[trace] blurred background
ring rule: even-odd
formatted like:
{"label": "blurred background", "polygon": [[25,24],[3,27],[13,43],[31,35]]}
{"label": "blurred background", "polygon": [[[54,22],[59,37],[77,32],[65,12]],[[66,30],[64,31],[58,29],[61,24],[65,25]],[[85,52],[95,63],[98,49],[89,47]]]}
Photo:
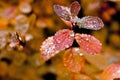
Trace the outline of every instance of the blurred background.
{"label": "blurred background", "polygon": [[[39,50],[40,46],[45,39],[50,36],[54,35],[56,31],[61,30],[59,29],[70,28],[65,24],[60,19],[55,13],[53,9],[53,4],[57,4],[65,6],[70,6],[70,5],[74,0],[0,0],[0,80],[78,80],[80,79],[72,79],[72,75],[74,74],[69,71],[63,66],[62,59],[64,51],[61,52],[54,57],[47,61],[43,61],[40,57],[40,52]],[[96,16],[100,17],[103,21],[104,22],[104,26],[105,27],[100,30],[96,31],[90,31],[86,30],[86,33],[90,32],[89,33],[99,39],[102,44],[102,50],[100,54],[92,56],[89,55],[85,56],[85,61],[86,63],[80,74],[78,75],[81,79],[80,80],[100,80],[100,77],[102,72],[106,67],[107,66],[112,63],[120,63],[120,0],[75,0],[80,3],[81,7],[78,17],[81,18],[85,16]],[[10,36],[16,32],[17,32],[21,35],[18,35],[23,39],[19,39],[25,41],[26,46],[23,48],[22,46],[18,46],[14,40],[11,42]],[[85,78],[87,79],[82,79]]]}

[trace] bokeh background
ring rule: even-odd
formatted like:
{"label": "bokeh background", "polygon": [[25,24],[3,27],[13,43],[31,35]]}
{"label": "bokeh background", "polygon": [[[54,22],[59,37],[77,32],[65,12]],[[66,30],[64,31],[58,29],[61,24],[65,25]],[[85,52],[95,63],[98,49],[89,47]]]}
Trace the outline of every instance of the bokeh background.
{"label": "bokeh background", "polygon": [[[63,65],[63,63],[62,59],[64,51],[61,52],[54,57],[47,61],[46,62],[41,59],[39,48],[42,43],[46,38],[55,34],[55,32],[61,29],[66,28],[70,28],[65,24],[60,20],[60,19],[55,13],[53,9],[53,5],[56,4],[67,6],[69,6],[74,0],[0,0],[0,80],[72,80],[71,78],[74,73],[72,73],[66,69]],[[80,74],[78,74],[79,77],[83,80],[85,80],[82,78],[89,78],[89,80],[100,80],[101,74],[106,67],[107,66],[112,63],[120,63],[120,0],[77,0],[80,3],[81,7],[78,17],[81,18],[85,16],[96,16],[100,17],[103,21],[104,22],[104,26],[101,30],[95,31],[86,30],[85,33],[88,33],[96,37],[103,44],[101,53],[97,55],[89,55],[85,56],[85,61],[86,63]],[[26,41],[26,46],[27,47],[23,48],[21,46],[11,47],[10,44],[10,33],[15,33],[13,32],[18,32],[23,36]]]}

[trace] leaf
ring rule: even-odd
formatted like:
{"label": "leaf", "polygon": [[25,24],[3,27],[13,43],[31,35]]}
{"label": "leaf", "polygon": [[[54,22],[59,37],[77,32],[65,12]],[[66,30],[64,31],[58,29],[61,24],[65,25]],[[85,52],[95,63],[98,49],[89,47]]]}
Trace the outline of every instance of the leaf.
{"label": "leaf", "polygon": [[82,74],[74,74],[70,80],[93,80],[91,78],[86,75]]}
{"label": "leaf", "polygon": [[120,64],[114,64],[116,63],[110,65],[103,71],[102,75],[102,79],[100,80],[120,80]]}
{"label": "leaf", "polygon": [[66,29],[62,29],[64,30],[60,30],[55,34],[54,38],[53,36],[55,46],[57,50],[63,50],[70,47],[71,46],[72,46],[74,39],[74,32],[72,30]]}
{"label": "leaf", "polygon": [[49,59],[59,52],[61,50],[57,50],[55,46],[53,36],[49,37],[42,43],[42,44],[40,48],[42,58],[45,60],[48,60]]}
{"label": "leaf", "polygon": [[59,17],[64,19],[65,20],[70,21],[70,14],[71,16],[70,9],[67,7],[66,7],[58,5],[54,5],[54,10]]}
{"label": "leaf", "polygon": [[80,47],[89,54],[95,54],[100,52],[102,48],[102,45],[99,40],[98,40],[93,36],[85,34],[82,34],[76,33],[75,38]]}
{"label": "leaf", "polygon": [[81,18],[83,19],[78,19],[77,22],[77,26],[78,24],[79,28],[84,28],[93,30],[97,30],[101,29],[104,25],[101,19],[97,17],[87,16],[85,17]]}
{"label": "leaf", "polygon": [[79,48],[71,48],[67,50],[66,50],[63,57],[63,62],[65,67],[70,71],[74,73],[80,73],[81,70],[84,65],[85,61],[83,56],[81,54]]}
{"label": "leaf", "polygon": [[66,29],[64,29],[59,31],[54,35],[56,36],[49,37],[43,42],[40,48],[42,58],[45,60],[47,60],[54,56],[55,55],[62,50],[63,50],[71,46],[73,42],[74,38],[74,34],[73,31]]}
{"label": "leaf", "polygon": [[70,6],[70,11],[73,17],[74,15],[74,17],[77,16],[80,10],[80,4],[76,1],[74,1]]}

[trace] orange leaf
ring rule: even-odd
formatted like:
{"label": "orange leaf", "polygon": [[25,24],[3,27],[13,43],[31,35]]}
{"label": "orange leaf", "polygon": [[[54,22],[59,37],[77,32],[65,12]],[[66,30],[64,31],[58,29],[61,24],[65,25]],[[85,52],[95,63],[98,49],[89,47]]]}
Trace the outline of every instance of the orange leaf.
{"label": "orange leaf", "polygon": [[120,80],[120,64],[112,64],[108,66],[104,71],[102,75],[102,79],[100,80]]}
{"label": "orange leaf", "polygon": [[80,51],[79,48],[72,48],[68,49],[64,54],[63,61],[65,67],[70,71],[74,73],[80,73],[81,70],[84,65],[85,61],[83,56],[82,56]]}
{"label": "orange leaf", "polygon": [[100,52],[102,48],[102,44],[98,41],[100,40],[98,40],[93,36],[85,34],[82,34],[76,33],[75,38],[80,47],[84,50],[89,54],[95,54]]}

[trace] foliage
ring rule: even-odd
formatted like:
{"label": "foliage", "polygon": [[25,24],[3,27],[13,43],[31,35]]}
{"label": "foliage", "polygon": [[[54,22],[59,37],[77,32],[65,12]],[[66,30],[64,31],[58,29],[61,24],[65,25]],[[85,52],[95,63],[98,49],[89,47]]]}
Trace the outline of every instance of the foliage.
{"label": "foliage", "polygon": [[[57,15],[65,22],[67,21],[70,25],[71,29],[70,30],[68,29],[59,30],[59,31],[55,33],[55,35],[46,39],[41,46],[40,50],[41,52],[42,58],[45,60],[47,60],[54,56],[61,51],[66,49],[72,46],[72,45],[75,39],[78,44],[79,44],[80,48],[81,48],[89,54],[95,54],[100,52],[102,47],[100,42],[94,37],[90,35],[77,33],[74,32],[74,28],[78,27],[79,25],[79,28],[85,28],[94,30],[98,30],[102,28],[103,27],[103,23],[101,19],[96,17],[88,16],[89,17],[84,17],[81,19],[76,16],[78,15],[80,8],[80,4],[76,1],[74,2],[70,5],[70,8],[58,5],[54,5],[54,9]],[[67,68],[73,72],[78,73],[79,73],[82,67],[83,67],[84,61],[82,58],[78,56],[78,59],[77,58],[77,56],[74,55],[75,53],[72,49],[70,50],[66,52],[65,52],[67,56],[64,56],[64,64]],[[77,60],[75,60],[76,57]]]}
{"label": "foliage", "polygon": [[[112,76],[112,74],[110,71],[116,71],[114,68],[119,66],[120,60],[120,46],[119,44],[120,40],[119,33],[120,33],[119,26],[120,17],[119,19],[120,3],[116,0],[110,0],[106,1],[102,0],[79,0],[75,1],[67,0],[1,0],[0,3],[0,80],[57,80],[101,80],[101,78],[107,78]],[[55,41],[55,45],[48,44],[50,45],[46,47],[52,46],[50,47],[58,46],[53,49],[57,49],[56,53],[51,53],[55,55],[48,55],[49,59],[45,60],[48,56],[43,56],[39,50],[41,44],[45,44],[49,42],[53,42],[53,38]],[[107,69],[105,68],[112,63],[115,64],[110,70],[109,66]],[[107,74],[106,70],[111,73],[111,75]],[[87,45],[91,48],[87,51]],[[61,10],[65,14],[63,15],[61,14]],[[120,78],[117,76],[115,79],[116,80]],[[104,23],[104,28],[102,28],[103,25],[102,20]],[[60,19],[57,17],[59,15]],[[116,72],[115,75],[118,75]],[[94,55],[90,55],[94,53]],[[67,6],[60,6],[65,5]],[[92,17],[97,16],[99,17]],[[60,45],[59,43],[60,38]],[[101,42],[102,44],[100,47]],[[95,44],[95,49],[94,47]]]}

